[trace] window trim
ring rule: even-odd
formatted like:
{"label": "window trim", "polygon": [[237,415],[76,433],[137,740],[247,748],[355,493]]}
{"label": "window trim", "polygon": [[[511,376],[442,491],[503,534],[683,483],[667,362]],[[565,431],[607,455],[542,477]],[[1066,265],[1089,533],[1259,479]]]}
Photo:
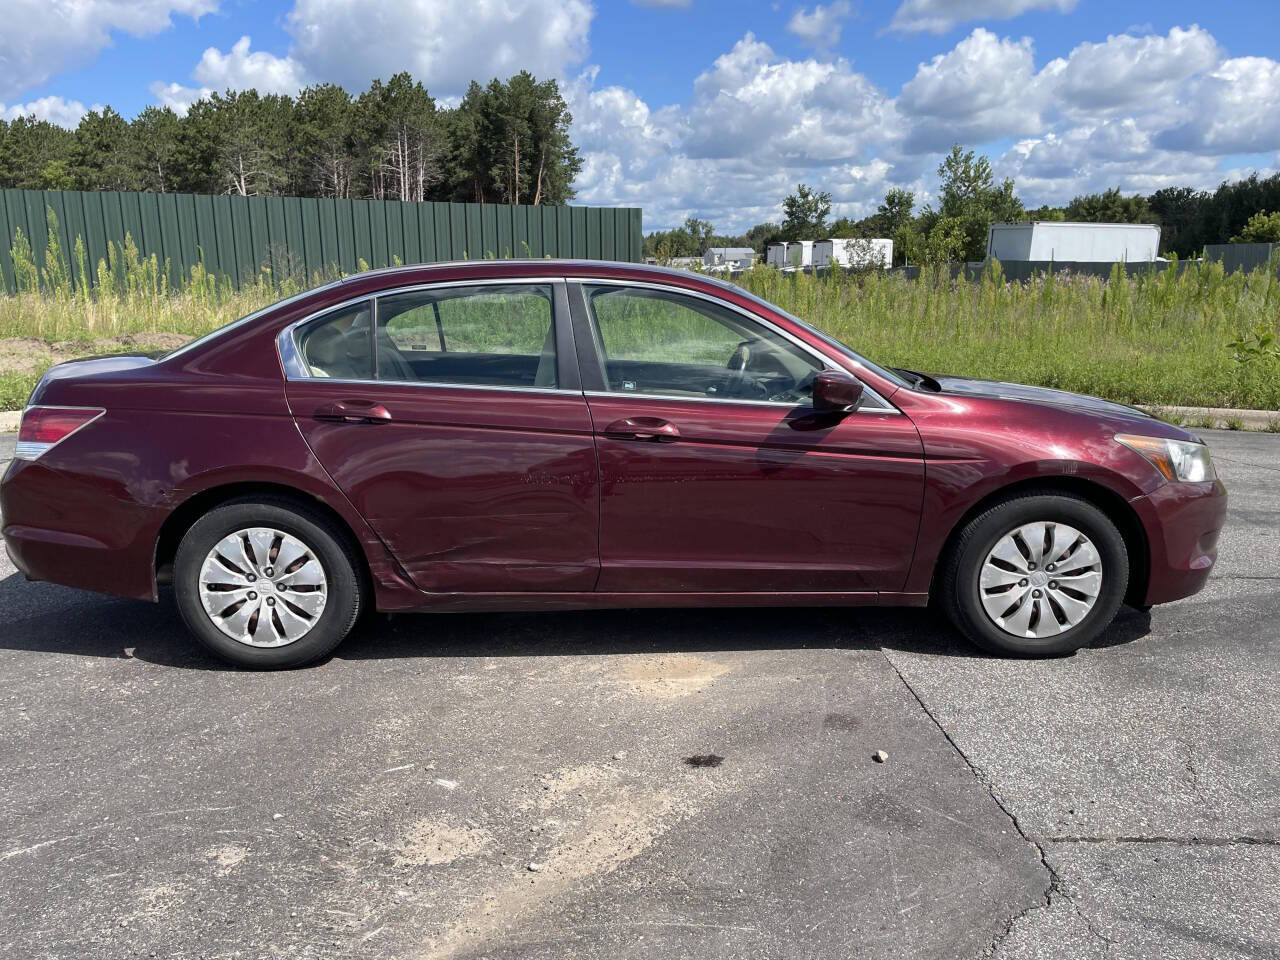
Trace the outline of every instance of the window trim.
{"label": "window trim", "polygon": [[[377,299],[384,297],[429,290],[477,286],[537,285],[551,287],[552,327],[556,344],[558,380],[565,381],[564,351],[562,331],[568,320],[560,315],[567,312],[567,297],[564,279],[557,277],[521,278],[482,278],[413,284],[366,293],[332,304],[287,325],[276,336],[277,352],[287,381],[302,382],[423,387],[449,389],[500,391],[516,391],[551,395],[582,394],[582,389],[575,376],[572,383],[561,383],[554,388],[516,385],[473,384],[418,380],[377,379],[376,355]],[[297,342],[297,333],[301,328],[330,314],[359,304],[371,300],[371,347],[376,376],[372,379],[357,379],[317,377],[308,371]],[[570,331],[568,349],[573,371],[578,367]]]}
{"label": "window trim", "polygon": [[[761,316],[738,305],[698,290],[656,282],[614,278],[568,277],[568,282],[575,285],[584,320],[593,334],[589,348],[594,356],[603,384],[603,365],[605,358],[600,355],[603,344],[598,337],[598,328],[593,318],[584,287],[605,285],[643,288],[700,299],[734,312],[776,334],[821,362],[825,369],[843,370],[847,368],[816,348]],[[728,404],[762,405],[792,409],[803,404],[787,401],[756,400],[710,397],[696,397],[666,394],[635,393],[619,391],[589,389],[584,391],[586,396],[601,398],[629,397],[680,402],[686,401]],[[863,400],[853,414],[868,413],[901,415],[901,411],[863,380],[864,386]],[[875,401],[876,406],[866,405],[867,400]]]}

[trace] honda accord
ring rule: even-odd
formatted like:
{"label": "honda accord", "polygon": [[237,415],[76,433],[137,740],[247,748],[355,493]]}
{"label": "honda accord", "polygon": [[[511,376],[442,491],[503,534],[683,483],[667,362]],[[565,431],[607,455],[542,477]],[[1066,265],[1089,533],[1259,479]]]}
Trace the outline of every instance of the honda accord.
{"label": "honda accord", "polygon": [[295,667],[328,654],[365,612],[796,605],[940,605],[963,635],[992,652],[1031,656],[1065,654],[1097,638],[1124,602],[1142,608],[1188,596],[1203,587],[1214,561],[1227,498],[1204,444],[1187,432],[1129,407],[1060,391],[887,369],[738,287],[692,273],[620,263],[525,260],[411,266],[359,274],[272,305],[164,356],[99,358],[61,364],[44,375],[23,413],[15,456],[0,485],[4,540],[14,565],[29,578],[153,602],[168,583],[191,634],[216,654],[251,668]]}

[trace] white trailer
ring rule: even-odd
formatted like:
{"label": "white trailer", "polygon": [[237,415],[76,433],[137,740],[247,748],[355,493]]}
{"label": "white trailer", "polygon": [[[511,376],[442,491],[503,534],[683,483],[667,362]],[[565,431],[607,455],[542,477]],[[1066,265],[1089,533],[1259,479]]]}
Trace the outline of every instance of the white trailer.
{"label": "white trailer", "polygon": [[766,254],[766,265],[786,270],[813,266],[813,257],[814,241],[791,241],[783,243],[772,244],[767,247]]}
{"label": "white trailer", "polygon": [[835,265],[846,268],[891,267],[893,259],[893,241],[889,239],[829,239],[815,244],[813,255],[813,266],[818,269]]}
{"label": "white trailer", "polygon": [[1037,221],[1026,223],[993,224],[990,228],[987,249],[987,260],[1113,263],[1151,262],[1158,258],[1160,226],[1145,224],[1125,224]]}
{"label": "white trailer", "polygon": [[813,254],[815,241],[793,241],[786,244],[786,259],[788,267],[795,269],[813,266]]}

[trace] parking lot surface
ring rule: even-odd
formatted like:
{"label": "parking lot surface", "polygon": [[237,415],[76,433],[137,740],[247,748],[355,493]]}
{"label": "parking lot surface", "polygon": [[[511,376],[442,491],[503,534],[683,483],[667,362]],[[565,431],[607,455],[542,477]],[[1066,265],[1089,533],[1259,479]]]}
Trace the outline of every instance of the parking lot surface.
{"label": "parking lot surface", "polygon": [[[929,611],[823,610],[404,616],[369,623],[318,667],[274,675],[236,671],[203,655],[186,636],[171,599],[155,606],[26,582],[0,559],[0,957],[516,957],[903,958],[1280,957],[1280,436],[1206,432],[1232,502],[1214,579],[1198,597],[1141,614],[1128,609],[1096,646],[1059,661],[1002,661],[972,651]],[[11,437],[0,439],[0,463],[12,453]]]}

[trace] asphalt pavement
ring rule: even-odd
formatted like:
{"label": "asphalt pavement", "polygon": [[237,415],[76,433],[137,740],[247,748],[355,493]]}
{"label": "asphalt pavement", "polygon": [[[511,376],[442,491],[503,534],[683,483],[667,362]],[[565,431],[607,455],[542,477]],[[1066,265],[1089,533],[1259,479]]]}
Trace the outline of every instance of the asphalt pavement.
{"label": "asphalt pavement", "polygon": [[[310,669],[269,675],[228,669],[187,639],[171,599],[155,606],[24,581],[4,559],[0,570],[0,957],[970,958],[1280,957],[1280,436],[1205,432],[1232,498],[1215,578],[1199,596],[1143,614],[1128,609],[1094,647],[1055,661],[998,660],[973,651],[928,611],[821,610],[404,616],[365,625],[329,660]],[[0,438],[0,462],[12,453],[12,437]]]}

